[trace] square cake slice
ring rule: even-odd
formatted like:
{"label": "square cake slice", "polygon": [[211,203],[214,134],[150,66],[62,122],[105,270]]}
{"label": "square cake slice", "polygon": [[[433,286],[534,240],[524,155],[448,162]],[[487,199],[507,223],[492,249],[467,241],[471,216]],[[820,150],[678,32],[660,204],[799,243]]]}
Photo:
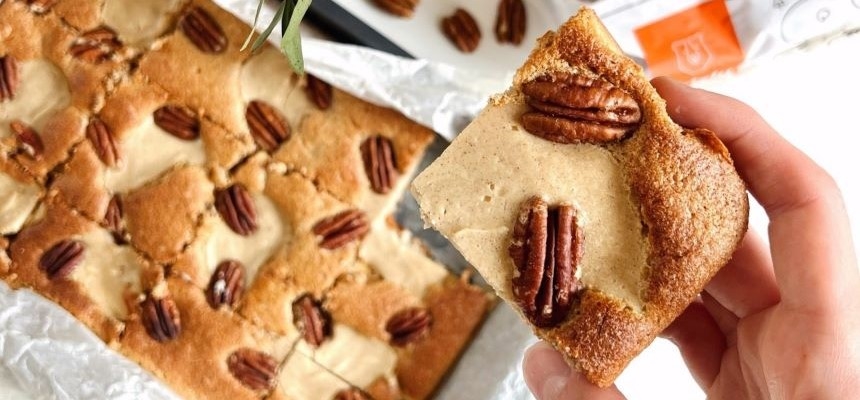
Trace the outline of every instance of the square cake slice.
{"label": "square cake slice", "polygon": [[512,88],[493,99],[477,119],[462,132],[438,160],[417,177],[412,188],[426,223],[441,231],[532,327],[536,335],[550,343],[593,383],[609,386],[630,360],[694,300],[707,281],[728,261],[747,228],[748,202],[745,188],[723,143],[707,130],[684,130],[668,117],[665,104],[634,62],[625,57],[593,12],[584,8],[557,31],[546,34],[515,77]]}

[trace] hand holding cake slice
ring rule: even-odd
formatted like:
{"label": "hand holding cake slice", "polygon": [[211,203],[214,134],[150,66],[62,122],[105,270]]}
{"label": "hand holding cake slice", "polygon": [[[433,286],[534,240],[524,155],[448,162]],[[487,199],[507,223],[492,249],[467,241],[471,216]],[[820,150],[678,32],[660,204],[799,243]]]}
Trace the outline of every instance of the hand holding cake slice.
{"label": "hand holding cake slice", "polygon": [[584,8],[557,31],[545,35],[517,74],[512,88],[492,100],[485,110],[413,184],[425,221],[446,235],[503,298],[529,322],[537,335],[554,346],[594,384],[609,386],[627,364],[694,300],[707,282],[728,261],[746,231],[749,207],[745,188],[725,147],[710,130],[681,128],[667,116],[665,103],[646,79],[640,67],[625,56],[592,11]]}

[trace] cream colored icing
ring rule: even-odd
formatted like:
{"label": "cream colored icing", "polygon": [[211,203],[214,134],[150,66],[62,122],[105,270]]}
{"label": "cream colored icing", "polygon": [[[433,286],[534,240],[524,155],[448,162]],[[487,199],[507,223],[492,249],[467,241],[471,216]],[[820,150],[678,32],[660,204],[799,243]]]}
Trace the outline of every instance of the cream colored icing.
{"label": "cream colored icing", "polygon": [[299,353],[294,353],[286,362],[282,368],[279,378],[280,383],[278,386],[283,393],[292,400],[307,400],[332,399],[340,391],[351,387],[334,375],[326,371],[320,366],[304,355]]}
{"label": "cream colored icing", "polygon": [[345,325],[335,323],[333,327],[333,335],[318,348],[314,349],[309,346],[302,340],[297,347],[298,351],[310,357],[319,364],[338,376],[358,387],[363,388],[367,387],[377,379],[383,377],[390,379],[394,376],[394,370],[397,359],[396,352],[388,344],[378,340],[364,336]]}
{"label": "cream colored icing", "polygon": [[114,29],[121,40],[128,45],[137,46],[146,46],[169,28],[169,19],[165,17],[180,6],[181,2],[177,0],[150,0],[146,1],[132,0],[105,0],[102,17],[106,25]]}
{"label": "cream colored icing", "polygon": [[577,206],[584,233],[584,252],[581,266],[581,280],[586,286],[621,300],[636,310],[642,309],[643,272],[646,266],[647,244],[641,229],[640,217],[619,163],[607,149],[593,145],[558,145],[529,134],[514,122],[522,111],[522,105],[509,104],[490,107],[454,141],[440,158],[415,179],[413,191],[421,207],[423,219],[444,234],[504,297],[511,298],[511,279],[515,268],[507,253],[512,228],[521,204],[533,195],[542,195],[549,203],[568,202]]}
{"label": "cream colored icing", "polygon": [[384,226],[384,221],[380,220],[365,238],[359,251],[359,257],[381,274],[386,280],[396,284],[407,290],[418,298],[422,298],[428,287],[443,280],[447,275],[447,270],[442,266],[426,257],[412,242],[408,234],[399,235],[396,231]]}
{"label": "cream colored icing", "polygon": [[131,247],[117,245],[109,231],[102,229],[95,229],[78,238],[82,242],[85,249],[84,259],[71,273],[70,278],[80,283],[86,290],[88,295],[106,314],[118,319],[124,319],[129,315],[123,298],[128,289],[133,293],[141,293],[140,272],[141,268],[135,253]]}
{"label": "cream colored icing", "polygon": [[[406,190],[414,175],[418,165],[418,160],[416,160],[396,181],[394,186],[387,194],[383,195],[378,194],[370,190],[367,190],[365,196],[358,200],[359,208],[365,211],[372,220],[383,220],[394,213],[398,203],[403,198],[403,194]],[[358,166],[358,168],[363,168],[363,166]]]}
{"label": "cream colored icing", "polygon": [[202,165],[207,161],[202,141],[198,139],[190,141],[180,139],[164,131],[155,124],[151,114],[138,126],[131,131],[122,142],[122,163],[116,168],[108,169],[105,174],[105,187],[112,192],[123,192],[136,188],[157,177],[175,165],[180,164]]}
{"label": "cream colored icing", "polygon": [[0,103],[0,138],[12,135],[9,125],[12,120],[20,120],[40,132],[50,117],[70,104],[71,98],[68,82],[64,74],[51,62],[41,59],[22,61],[19,66],[19,76],[20,82],[14,99]]}
{"label": "cream colored icing", "polygon": [[20,182],[0,171],[0,234],[4,235],[18,232],[24,224],[38,203],[40,194],[40,190],[37,184],[29,184]]}
{"label": "cream colored icing", "polygon": [[242,66],[240,76],[240,90],[242,98],[246,104],[254,100],[263,100],[280,112],[294,130],[298,123],[298,119],[304,111],[301,107],[296,107],[295,101],[289,100],[296,87],[298,79],[285,56],[279,51],[273,47],[267,46],[258,53],[247,60]]}
{"label": "cream colored icing", "polygon": [[203,265],[207,267],[206,276],[210,276],[220,262],[229,259],[240,261],[245,267],[245,279],[246,287],[252,282],[259,268],[272,254],[283,239],[284,231],[284,223],[274,203],[267,197],[261,194],[252,194],[257,214],[258,231],[249,236],[241,236],[232,231],[219,216],[215,216],[210,236],[206,240]]}

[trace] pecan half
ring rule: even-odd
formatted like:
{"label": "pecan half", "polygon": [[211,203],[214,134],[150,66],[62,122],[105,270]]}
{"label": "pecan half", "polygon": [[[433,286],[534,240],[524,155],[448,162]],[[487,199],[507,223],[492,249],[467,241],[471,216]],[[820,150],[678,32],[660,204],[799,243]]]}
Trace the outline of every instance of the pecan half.
{"label": "pecan half", "polygon": [[252,136],[257,144],[264,150],[270,152],[276,149],[279,145],[290,137],[291,131],[286,119],[274,108],[263,101],[256,100],[250,102],[247,107],[245,116]]}
{"label": "pecan half", "polygon": [[39,267],[47,276],[50,280],[66,278],[78,264],[84,259],[85,253],[85,249],[82,243],[78,241],[69,239],[65,239],[55,244],[41,256],[39,263]]}
{"label": "pecan half", "polygon": [[402,310],[392,316],[386,324],[385,329],[390,335],[390,342],[396,346],[405,346],[421,339],[429,333],[432,322],[432,316],[427,309],[417,307],[411,307]]}
{"label": "pecan half", "polygon": [[179,23],[180,28],[183,32],[196,47],[205,53],[220,53],[226,50],[228,41],[226,36],[218,22],[213,19],[211,15],[199,6],[195,6],[184,15]]}
{"label": "pecan half", "polygon": [[420,0],[374,0],[374,3],[381,9],[399,17],[411,17],[419,1]]}
{"label": "pecan half", "polygon": [[97,117],[93,117],[86,129],[87,137],[92,144],[97,154],[103,163],[109,167],[115,167],[121,158],[118,146],[114,138],[112,133],[108,127],[102,120]]}
{"label": "pecan half", "polygon": [[377,135],[369,138],[364,141],[360,147],[365,170],[374,192],[382,194],[388,193],[393,187],[399,175],[396,165],[396,158],[391,140],[385,137]]}
{"label": "pecan half", "polygon": [[270,389],[275,383],[276,372],[278,364],[277,361],[267,354],[259,351],[247,348],[240,348],[232,353],[227,360],[228,368],[232,375],[245,386],[253,390],[260,391]]}
{"label": "pecan half", "polygon": [[107,27],[103,26],[84,33],[74,41],[70,49],[70,53],[75,57],[91,63],[97,64],[109,60],[122,45],[114,31]]}
{"label": "pecan half", "polygon": [[359,210],[354,209],[341,212],[331,217],[326,218],[318,222],[312,229],[313,233],[321,237],[320,247],[327,249],[335,249],[345,245],[364,236],[370,229],[369,224],[364,213]]}
{"label": "pecan half", "polygon": [[321,345],[324,340],[332,335],[331,324],[331,318],[322,308],[321,303],[313,298],[310,294],[305,294],[296,300],[292,305],[294,324],[302,334],[305,341],[313,347],[317,347]]}
{"label": "pecan half", "polygon": [[348,389],[344,389],[340,391],[335,395],[334,400],[370,400],[370,398],[366,395],[358,388],[353,387]]}
{"label": "pecan half", "polygon": [[578,283],[575,274],[582,257],[583,249],[583,233],[578,224],[575,210],[571,205],[563,204],[551,208],[541,197],[534,197],[523,203],[514,228],[509,253],[517,270],[512,281],[514,299],[530,322],[536,326],[544,328],[556,326],[566,317],[573,303],[573,297],[578,288]]}
{"label": "pecan half", "polygon": [[215,193],[215,203],[216,209],[226,224],[236,233],[243,236],[249,236],[258,230],[256,209],[252,198],[245,188],[240,184],[235,184],[225,189],[217,189]]}
{"label": "pecan half", "polygon": [[162,298],[156,298],[149,294],[141,304],[141,312],[142,322],[148,334],[154,339],[159,342],[165,342],[177,338],[181,332],[180,312],[172,298],[169,294]]}
{"label": "pecan half", "polygon": [[44,152],[44,145],[38,133],[31,127],[19,120],[13,120],[10,124],[10,129],[17,137],[20,143],[20,150],[34,160],[40,160]]}
{"label": "pecan half", "polygon": [[567,73],[558,73],[550,75],[542,75],[522,85],[521,90],[527,97],[527,102],[533,109],[521,115],[521,123],[527,131],[544,139],[559,143],[577,143],[581,142],[596,143],[608,142],[621,139],[626,135],[636,130],[640,124],[641,112],[638,104],[629,94],[603,79]]}
{"label": "pecan half", "polygon": [[153,118],[156,125],[166,132],[180,139],[189,141],[197,139],[200,134],[200,122],[195,112],[186,107],[171,105],[166,105],[154,111]]}
{"label": "pecan half", "polygon": [[310,74],[307,74],[307,83],[305,88],[308,99],[316,105],[320,110],[326,110],[331,107],[333,92],[331,85],[324,81]]}
{"label": "pecan half", "polygon": [[234,260],[225,260],[220,263],[211,277],[207,288],[206,295],[208,303],[213,309],[217,309],[223,305],[230,307],[235,307],[244,290],[244,267],[241,262]]}
{"label": "pecan half", "polygon": [[501,0],[499,4],[495,28],[495,35],[499,43],[511,43],[515,45],[520,45],[525,35],[526,27],[526,13],[524,4],[522,0]]}
{"label": "pecan half", "polygon": [[56,0],[27,0],[27,3],[32,11],[37,14],[42,14],[50,10],[50,9],[56,2]]}
{"label": "pecan half", "polygon": [[481,33],[476,21],[465,9],[458,8],[453,15],[447,17],[442,20],[441,28],[446,37],[461,51],[467,53],[473,52],[479,45],[481,38]]}
{"label": "pecan half", "polygon": [[114,239],[115,243],[120,245],[127,244],[129,240],[128,234],[123,223],[123,207],[121,198],[119,194],[115,194],[110,201],[101,224],[104,228],[110,231]]}
{"label": "pecan half", "polygon": [[15,57],[11,55],[0,57],[0,102],[14,99],[20,79],[18,71],[18,63]]}

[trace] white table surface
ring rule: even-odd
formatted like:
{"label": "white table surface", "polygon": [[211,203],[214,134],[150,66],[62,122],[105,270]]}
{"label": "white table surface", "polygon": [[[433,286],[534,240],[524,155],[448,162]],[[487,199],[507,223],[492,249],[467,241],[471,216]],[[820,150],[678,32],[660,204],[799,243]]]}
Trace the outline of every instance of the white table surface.
{"label": "white table surface", "polygon": [[[838,39],[825,45],[819,45],[808,51],[796,51],[737,74],[708,79],[696,85],[741,99],[752,105],[778,130],[793,143],[808,153],[831,173],[840,185],[854,226],[860,221],[860,182],[856,178],[860,163],[855,145],[860,127],[857,121],[860,116],[855,100],[860,91],[860,58],[853,55],[860,54],[860,34]],[[663,340],[659,340],[634,360],[616,383],[630,399],[701,399],[705,397],[689,376],[674,346]],[[17,384],[0,374],[0,400],[30,399]],[[761,209],[754,209],[751,219],[752,228],[766,233],[766,219]],[[855,249],[860,241],[855,233]]]}

